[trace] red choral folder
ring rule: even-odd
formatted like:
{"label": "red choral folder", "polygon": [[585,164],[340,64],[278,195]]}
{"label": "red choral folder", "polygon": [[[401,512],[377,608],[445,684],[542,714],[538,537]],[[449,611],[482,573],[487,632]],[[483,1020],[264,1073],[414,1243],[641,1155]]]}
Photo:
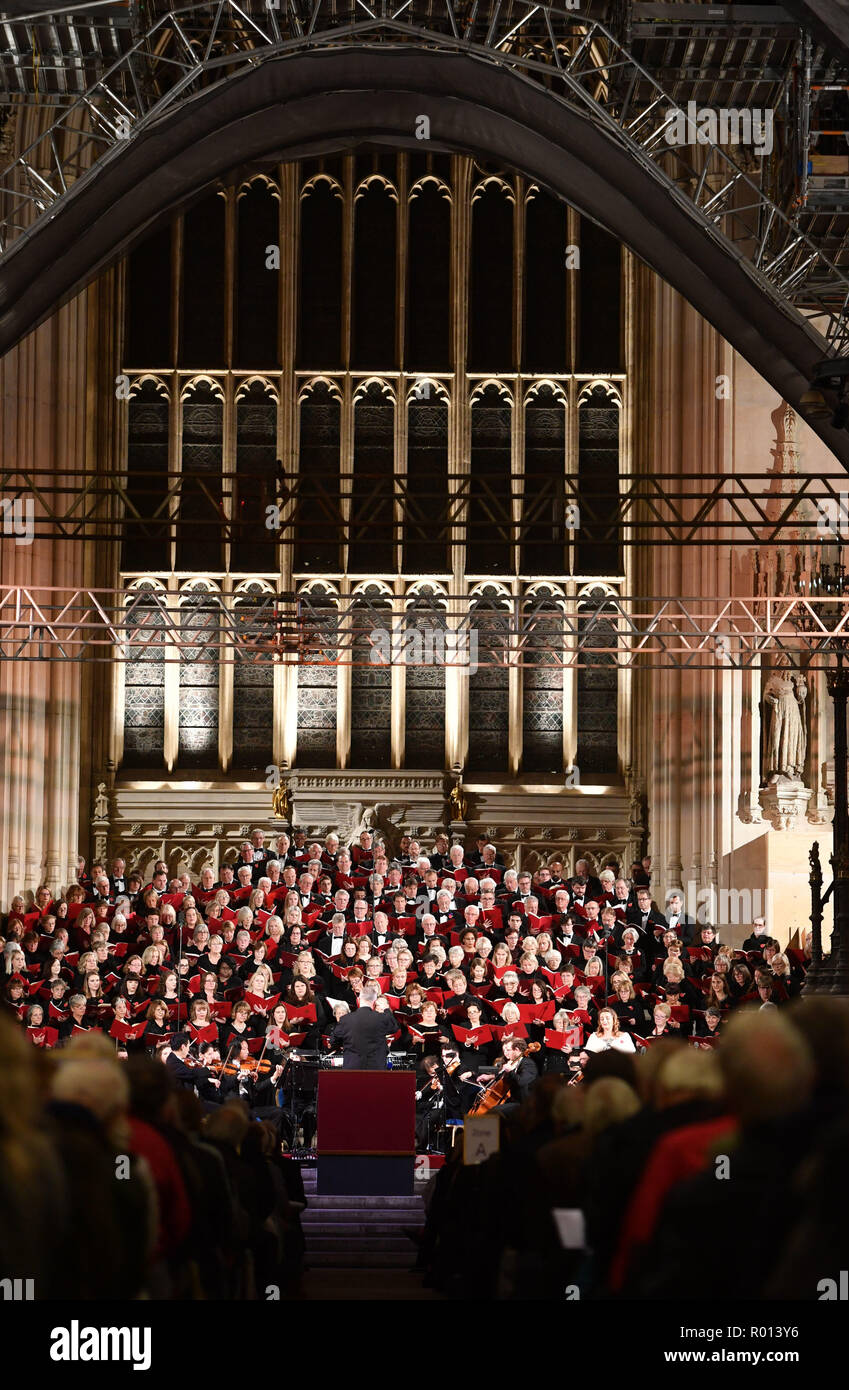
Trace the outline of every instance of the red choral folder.
{"label": "red choral folder", "polygon": [[526,919],[533,935],[537,935],[543,931],[550,932],[554,918],[550,915],[542,916],[535,914],[528,913]]}
{"label": "red choral folder", "polygon": [[280,997],[279,993],[267,998],[256,995],[246,990],[244,996],[245,1001],[250,1005],[252,1012],[264,1014],[271,1012],[279,1001]]}
{"label": "red choral folder", "polygon": [[215,1023],[210,1023],[201,1027],[190,1022],[188,1026],[188,1031],[194,1043],[207,1042],[217,1042],[218,1038],[218,1029]]}
{"label": "red choral folder", "polygon": [[134,1042],[140,1040],[145,1034],[148,1022],[144,1021],[132,1025],[120,1020],[114,1020],[109,1030],[109,1035],[123,1042]]}
{"label": "red choral folder", "polygon": [[288,1018],[297,1021],[307,1020],[313,1022],[317,1022],[317,1016],[315,1003],[302,1006],[288,1005],[286,1006]]}
{"label": "red choral folder", "polygon": [[475,1029],[468,1029],[455,1025],[451,1025],[451,1029],[458,1042],[467,1047],[480,1047],[493,1040],[493,1029],[489,1026],[481,1026]]}
{"label": "red choral folder", "polygon": [[551,1050],[560,1051],[583,1046],[583,1030],[579,1025],[565,1032],[547,1029],[544,1035],[545,1046]]}
{"label": "red choral folder", "polygon": [[406,936],[416,935],[417,921],[414,916],[402,916],[395,919],[394,928],[390,922],[390,928],[394,934],[402,934]]}
{"label": "red choral folder", "polygon": [[523,1023],[498,1026],[492,1026],[491,1030],[493,1034],[498,1040],[502,1042],[506,1039],[515,1038],[527,1038],[527,1029]]}

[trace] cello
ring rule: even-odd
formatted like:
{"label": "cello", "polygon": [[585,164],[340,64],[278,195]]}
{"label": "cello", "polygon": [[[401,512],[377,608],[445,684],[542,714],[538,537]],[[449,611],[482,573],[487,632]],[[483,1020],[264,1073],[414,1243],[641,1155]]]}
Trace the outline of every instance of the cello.
{"label": "cello", "polygon": [[[476,1098],[468,1112],[468,1116],[475,1117],[487,1114],[510,1099],[510,1085],[509,1076],[516,1067],[508,1063],[494,1079],[482,1088],[481,1092]],[[524,1057],[540,1050],[541,1045],[535,1042],[528,1045],[525,1051]]]}

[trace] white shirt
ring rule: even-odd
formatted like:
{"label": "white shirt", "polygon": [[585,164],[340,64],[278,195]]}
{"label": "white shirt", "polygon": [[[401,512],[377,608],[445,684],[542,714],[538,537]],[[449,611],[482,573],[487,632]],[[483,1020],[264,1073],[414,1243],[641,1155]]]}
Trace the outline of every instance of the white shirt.
{"label": "white shirt", "polygon": [[600,1052],[611,1049],[626,1052],[635,1052],[635,1046],[632,1037],[627,1033],[621,1033],[606,1039],[600,1037],[597,1033],[593,1033],[584,1045],[584,1050],[588,1052]]}

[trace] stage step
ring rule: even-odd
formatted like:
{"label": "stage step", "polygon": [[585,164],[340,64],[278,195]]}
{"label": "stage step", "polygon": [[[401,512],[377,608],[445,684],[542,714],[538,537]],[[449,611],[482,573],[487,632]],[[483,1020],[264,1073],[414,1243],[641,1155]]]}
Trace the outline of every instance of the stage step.
{"label": "stage step", "polygon": [[382,1208],[371,1209],[338,1207],[332,1208],[320,1208],[310,1207],[301,1214],[301,1222],[304,1229],[331,1226],[343,1226],[349,1228],[364,1226],[371,1228],[381,1224],[395,1228],[403,1227],[417,1230],[422,1223],[422,1216],[419,1209],[411,1209],[400,1218],[398,1209]]}
{"label": "stage step", "polygon": [[350,1251],[313,1251],[308,1246],[306,1254],[306,1265],[308,1270],[322,1269],[336,1271],[349,1271],[353,1274],[361,1270],[386,1269],[395,1269],[406,1273],[410,1272],[414,1257],[410,1252],[412,1247],[406,1252],[389,1252],[366,1250],[362,1252]]}
{"label": "stage step", "polygon": [[420,1195],[398,1195],[320,1194],[316,1189],[316,1164],[301,1164],[308,1205],[300,1217],[306,1244],[306,1263],[308,1268],[345,1271],[349,1270],[386,1269],[410,1270],[416,1260],[416,1244],[404,1231],[420,1232],[424,1225],[424,1205]]}
{"label": "stage step", "polygon": [[386,1195],[344,1195],[308,1193],[309,1211],[317,1211],[337,1209],[354,1210],[371,1210],[377,1207],[400,1212],[413,1213],[423,1210],[423,1203],[421,1197],[412,1195],[408,1196]]}
{"label": "stage step", "polygon": [[341,1253],[367,1253],[395,1251],[402,1252],[409,1258],[413,1248],[409,1239],[391,1227],[365,1228],[351,1232],[349,1228],[341,1228],[329,1226],[316,1231],[305,1232],[308,1253],[321,1251]]}

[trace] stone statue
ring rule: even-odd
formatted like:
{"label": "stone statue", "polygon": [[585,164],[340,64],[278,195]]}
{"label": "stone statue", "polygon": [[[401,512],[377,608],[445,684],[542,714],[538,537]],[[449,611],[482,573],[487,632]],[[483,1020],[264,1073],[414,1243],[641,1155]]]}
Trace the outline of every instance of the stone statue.
{"label": "stone statue", "polygon": [[375,837],[375,843],[381,841],[391,857],[396,839],[401,832],[401,824],[405,815],[406,807],[394,807],[389,803],[379,803],[369,806],[357,801],[350,809],[346,818],[339,808],[336,821],[337,831],[343,844],[354,843],[363,831],[367,831]]}
{"label": "stone statue", "polygon": [[97,795],[94,802],[94,820],[107,820],[109,816],[109,807],[108,798],[106,794],[106,784],[102,782],[97,785]]}
{"label": "stone statue", "polygon": [[288,790],[282,784],[273,792],[272,803],[272,813],[275,818],[291,823],[291,804]]}
{"label": "stone statue", "polygon": [[468,803],[466,798],[463,793],[461,784],[457,782],[448,795],[448,803],[451,810],[451,820],[465,822],[468,809]]}
{"label": "stone statue", "polygon": [[793,668],[785,654],[767,680],[763,696],[764,702],[770,711],[769,727],[764,749],[764,778],[772,785],[782,777],[797,781],[803,779],[806,750],[805,700],[808,693],[804,673]]}

